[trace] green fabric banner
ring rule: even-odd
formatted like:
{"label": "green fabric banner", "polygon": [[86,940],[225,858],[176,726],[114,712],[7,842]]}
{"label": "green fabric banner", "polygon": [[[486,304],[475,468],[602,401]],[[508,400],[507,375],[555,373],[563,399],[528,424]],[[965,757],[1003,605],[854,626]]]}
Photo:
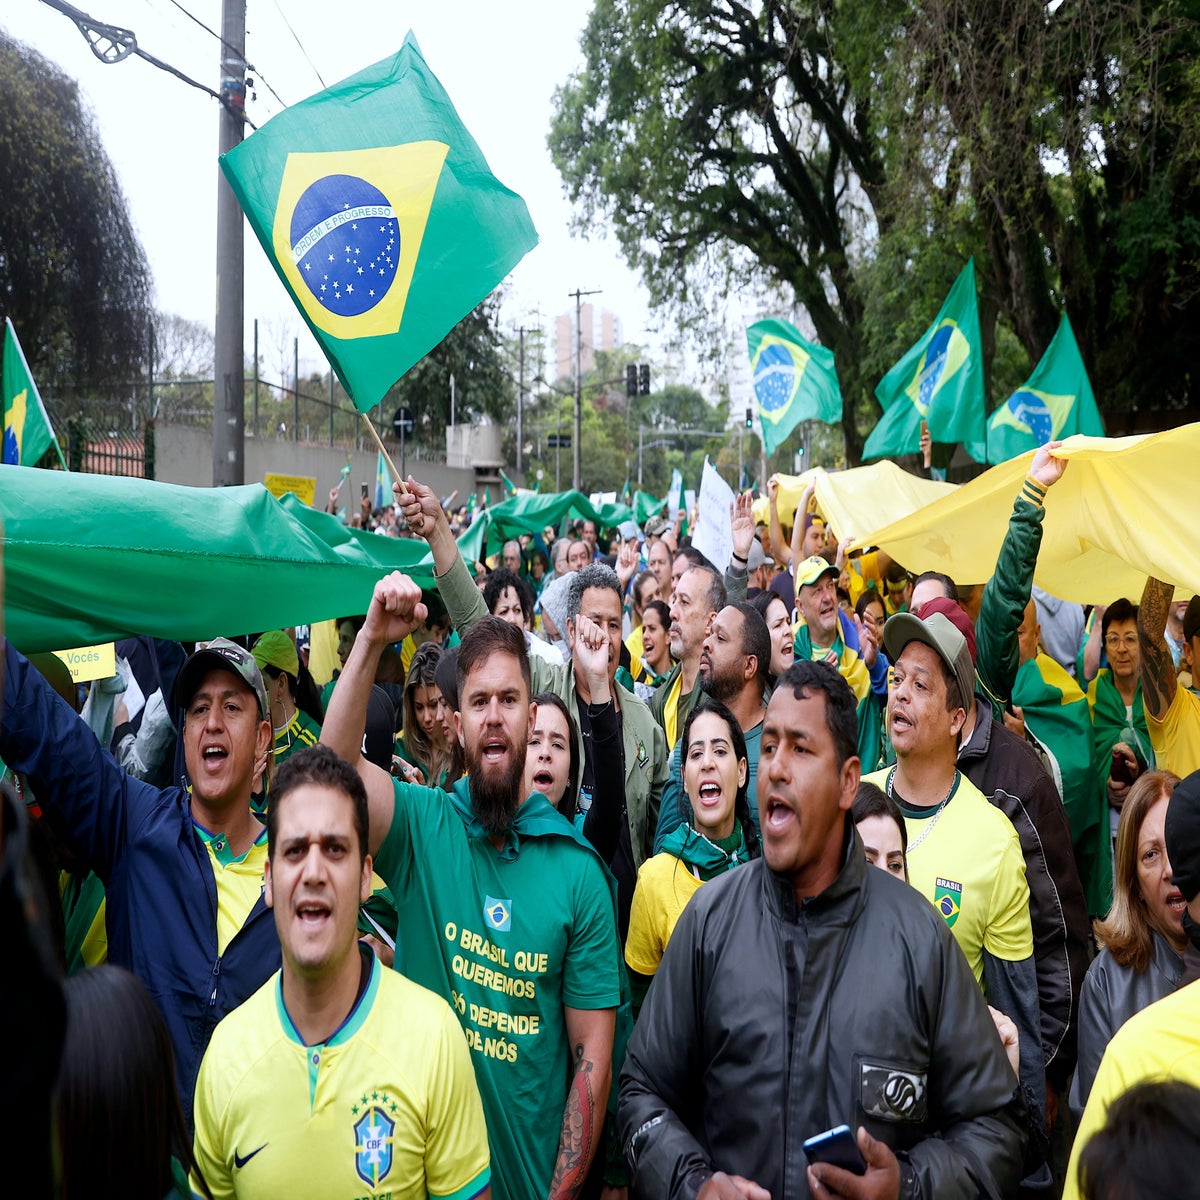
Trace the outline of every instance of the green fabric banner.
{"label": "green fabric banner", "polygon": [[397,54],[283,111],[220,160],[221,166],[270,261],[361,413],[369,411],[394,383],[500,283],[538,239],[523,199],[499,183],[410,34]]}
{"label": "green fabric banner", "polygon": [[24,653],[93,644],[139,634],[186,641],[286,627],[365,610],[376,582],[388,571],[400,569],[426,587],[433,585],[432,558],[424,541],[383,537],[349,528],[333,516],[313,510],[289,494],[279,502],[259,484],[212,490],[135,479],[14,467],[0,472],[0,517],[4,526],[5,632]]}
{"label": "green fabric banner", "polygon": [[957,278],[933,323],[876,387],[876,395],[884,411],[864,445],[863,460],[919,452],[921,420],[927,421],[933,442],[962,444],[977,461],[985,460],[985,397],[982,344],[975,286],[974,262],[972,258]]}

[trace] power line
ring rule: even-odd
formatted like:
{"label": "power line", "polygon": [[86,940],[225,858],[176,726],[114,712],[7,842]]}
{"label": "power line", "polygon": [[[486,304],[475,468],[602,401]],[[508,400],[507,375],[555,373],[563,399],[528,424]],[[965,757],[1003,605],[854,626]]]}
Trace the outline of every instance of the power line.
{"label": "power line", "polygon": [[123,61],[133,54],[215,99],[228,113],[256,130],[258,126],[247,117],[243,110],[235,109],[227,97],[192,78],[176,68],[139,47],[133,31],[99,21],[63,0],[40,0],[46,5],[66,16],[77,26],[94,54],[103,64],[110,65]]}
{"label": "power line", "polygon": [[300,39],[291,25],[279,4],[278,0],[274,0],[275,6],[297,45],[300,49],[306,60],[314,72],[323,89],[327,86]]}
{"label": "power line", "polygon": [[[177,0],[167,0],[185,16],[221,43],[223,47],[238,54],[237,48],[231,45],[219,34],[192,13]],[[266,88],[284,108],[288,107],[260,70],[252,64],[247,62],[247,70],[255,73]]]}

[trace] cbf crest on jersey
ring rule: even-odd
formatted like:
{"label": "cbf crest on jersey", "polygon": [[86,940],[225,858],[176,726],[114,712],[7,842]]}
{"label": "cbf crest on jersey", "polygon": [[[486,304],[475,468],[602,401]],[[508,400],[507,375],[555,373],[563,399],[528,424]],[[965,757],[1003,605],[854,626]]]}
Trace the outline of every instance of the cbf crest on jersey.
{"label": "cbf crest on jersey", "polygon": [[388,1113],[388,1106],[394,1112],[397,1106],[383,1093],[372,1093],[370,1097],[364,1096],[360,1104],[354,1105],[354,1112],[359,1114],[353,1125],[355,1144],[355,1166],[357,1174],[369,1188],[376,1189],[389,1173],[393,1164],[393,1136],[396,1122]]}
{"label": "cbf crest on jersey", "polygon": [[260,242],[360,412],[372,408],[398,378],[427,353],[502,280],[537,240],[525,202],[493,177],[482,154],[409,33],[399,53],[280,113],[221,159],[222,168]]}

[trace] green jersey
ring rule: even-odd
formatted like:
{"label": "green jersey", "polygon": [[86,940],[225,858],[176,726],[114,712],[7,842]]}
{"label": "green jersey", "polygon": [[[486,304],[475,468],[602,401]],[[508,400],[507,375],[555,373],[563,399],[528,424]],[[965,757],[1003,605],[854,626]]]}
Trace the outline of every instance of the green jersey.
{"label": "green jersey", "polygon": [[471,813],[468,780],[462,779],[450,793],[394,781],[396,804],[392,825],[373,865],[393,893],[400,920],[395,968],[448,999],[464,1029],[484,1107],[491,1150],[493,1196],[498,1200],[518,1200],[547,1194],[556,1159],[572,1065],[563,1006],[587,1010],[617,1008],[620,994],[619,953],[614,905],[604,866],[567,820],[537,793],[520,808],[503,848],[498,851]]}

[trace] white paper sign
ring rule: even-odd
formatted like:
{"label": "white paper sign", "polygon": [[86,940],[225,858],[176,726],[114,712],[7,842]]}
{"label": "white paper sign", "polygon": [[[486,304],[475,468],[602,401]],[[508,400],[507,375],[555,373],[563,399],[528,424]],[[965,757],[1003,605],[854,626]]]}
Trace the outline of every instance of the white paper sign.
{"label": "white paper sign", "polygon": [[729,566],[733,550],[730,507],[734,499],[733,491],[706,458],[704,465],[699,497],[697,526],[692,536],[692,544],[706,556],[720,572],[724,572]]}

